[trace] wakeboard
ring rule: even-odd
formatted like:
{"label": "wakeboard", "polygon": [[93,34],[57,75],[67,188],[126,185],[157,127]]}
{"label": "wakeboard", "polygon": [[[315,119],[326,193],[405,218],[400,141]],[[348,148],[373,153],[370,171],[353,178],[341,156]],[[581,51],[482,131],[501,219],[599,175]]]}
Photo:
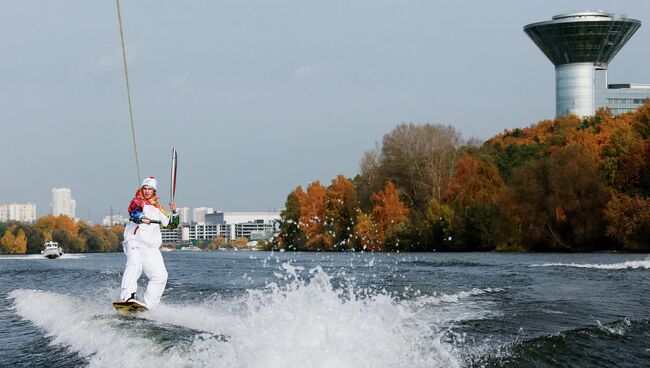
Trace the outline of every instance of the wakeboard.
{"label": "wakeboard", "polygon": [[133,300],[128,301],[117,301],[112,303],[113,307],[120,312],[141,312],[148,311],[148,309],[143,303]]}

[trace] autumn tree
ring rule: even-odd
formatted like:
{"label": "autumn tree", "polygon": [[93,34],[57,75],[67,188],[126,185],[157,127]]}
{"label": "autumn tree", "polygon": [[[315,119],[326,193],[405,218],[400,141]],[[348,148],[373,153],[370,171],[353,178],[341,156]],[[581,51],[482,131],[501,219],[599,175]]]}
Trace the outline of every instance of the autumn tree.
{"label": "autumn tree", "polygon": [[[388,181],[385,186],[384,190],[371,196],[374,204],[372,216],[377,228],[378,238],[381,243],[385,243],[388,236],[402,223],[407,221],[409,212],[407,208],[400,199],[399,192],[392,182]],[[387,248],[395,245],[393,244],[386,244]]]}
{"label": "autumn tree", "polygon": [[454,232],[447,234],[447,240],[444,244],[454,250],[486,250],[493,249],[496,245],[496,239],[493,235],[492,225],[496,210],[496,203],[500,191],[503,187],[504,183],[495,165],[490,162],[466,155],[459,159],[453,176],[443,198],[444,202],[449,204],[454,210]]}
{"label": "autumn tree", "polygon": [[244,250],[248,248],[248,239],[244,237],[240,237],[232,241],[233,247],[235,249],[237,249]]}
{"label": "autumn tree", "polygon": [[548,157],[526,164],[515,172],[508,186],[503,191],[499,201],[499,211],[498,222],[505,245],[534,250],[545,250],[549,249],[560,250],[593,250],[603,245],[604,225],[601,214],[609,198],[608,191],[599,175],[596,164],[577,147],[569,147]]}
{"label": "autumn tree", "polygon": [[615,187],[620,191],[627,193],[646,196],[650,195],[650,139],[638,140],[633,143],[627,153],[619,157],[617,164],[617,174],[615,178]]}
{"label": "autumn tree", "polygon": [[444,202],[453,203],[456,207],[465,208],[475,203],[479,203],[492,204],[496,203],[499,193],[504,184],[496,166],[489,162],[475,158],[466,155],[460,158],[457,163],[453,176],[443,198]]}
{"label": "autumn tree", "polygon": [[51,241],[53,232],[56,228],[56,217],[52,215],[47,215],[42,217],[41,217],[35,222],[34,226],[42,232],[46,241]]}
{"label": "autumn tree", "polygon": [[341,249],[350,249],[357,217],[358,207],[357,195],[353,182],[342,175],[338,175],[327,190],[326,197],[326,213],[325,211],[326,222],[325,231],[332,234],[334,247]]}
{"label": "autumn tree", "polygon": [[27,249],[27,239],[25,233],[23,229],[19,229],[16,237],[15,246],[13,250],[13,253],[18,254],[25,254]]}
{"label": "autumn tree", "polygon": [[3,253],[7,253],[9,254],[14,253],[14,249],[16,244],[16,238],[13,232],[15,228],[16,227],[12,227],[8,229],[7,229],[4,234],[0,240],[0,245],[2,245],[2,251]]}
{"label": "autumn tree", "polygon": [[218,237],[213,238],[211,242],[208,245],[208,249],[213,250],[217,250],[222,247],[225,243],[225,238],[221,236],[216,236]]}
{"label": "autumn tree", "polygon": [[307,191],[300,199],[300,218],[299,227],[306,237],[306,246],[307,250],[331,250],[333,243],[333,233],[326,231],[326,217],[327,201],[326,203],[327,192],[326,188],[321,185],[319,181],[315,181],[308,186]]}
{"label": "autumn tree", "polygon": [[379,235],[379,232],[371,214],[362,213],[358,215],[357,222],[355,226],[355,237],[360,249],[360,250],[375,251],[383,251],[387,250]]}
{"label": "autumn tree", "polygon": [[644,139],[650,139],[650,98],[648,98],[644,104],[637,109],[633,116],[633,124],[634,128],[640,135]]}
{"label": "autumn tree", "polygon": [[646,252],[650,251],[650,198],[638,196],[633,196],[622,193],[616,193],[612,197],[604,211],[604,215],[607,222],[607,235],[620,243],[625,250]]}
{"label": "autumn tree", "polygon": [[55,218],[55,229],[61,229],[67,232],[69,235],[74,236],[78,235],[79,229],[79,224],[72,218],[65,215],[60,215]]}

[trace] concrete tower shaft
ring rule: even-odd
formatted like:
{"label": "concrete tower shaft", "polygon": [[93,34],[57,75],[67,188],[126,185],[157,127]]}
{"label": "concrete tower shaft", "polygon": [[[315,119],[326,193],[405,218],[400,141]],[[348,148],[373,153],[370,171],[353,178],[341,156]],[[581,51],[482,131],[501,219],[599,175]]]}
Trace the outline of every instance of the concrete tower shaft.
{"label": "concrete tower shaft", "polygon": [[608,64],[641,25],[641,21],[602,12],[591,12],[587,11],[554,16],[551,21],[533,23],[525,26],[524,31],[556,67],[556,116],[563,116],[571,113],[580,116],[593,115],[597,107],[597,99],[601,98],[599,91],[607,88],[606,77]]}

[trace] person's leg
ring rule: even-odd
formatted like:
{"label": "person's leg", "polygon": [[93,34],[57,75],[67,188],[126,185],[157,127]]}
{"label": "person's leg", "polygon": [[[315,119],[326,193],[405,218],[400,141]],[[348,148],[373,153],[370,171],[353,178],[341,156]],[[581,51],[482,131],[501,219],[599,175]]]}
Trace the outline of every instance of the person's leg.
{"label": "person's leg", "polygon": [[142,266],[143,260],[142,253],[142,249],[136,247],[127,243],[129,242],[123,242],[123,249],[127,257],[127,261],[125,271],[124,270],[121,286],[120,299],[124,301],[131,297],[131,295],[137,291],[137,282],[142,272]]}
{"label": "person's leg", "polygon": [[146,255],[143,264],[143,270],[145,274],[149,279],[146,291],[144,297],[144,302],[150,309],[158,305],[165,288],[168,275],[164,263],[162,255],[159,249],[146,249]]}

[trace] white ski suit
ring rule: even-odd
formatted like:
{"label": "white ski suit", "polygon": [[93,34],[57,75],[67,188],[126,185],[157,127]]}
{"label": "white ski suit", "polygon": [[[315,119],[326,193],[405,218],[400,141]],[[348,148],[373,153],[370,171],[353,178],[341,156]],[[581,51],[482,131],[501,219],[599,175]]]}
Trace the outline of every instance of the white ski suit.
{"label": "white ski suit", "polygon": [[151,220],[156,220],[162,222],[158,224],[148,224],[129,221],[124,232],[123,248],[127,258],[126,268],[123,275],[120,298],[124,301],[137,291],[137,282],[143,271],[149,280],[144,296],[144,302],[149,309],[158,305],[166,285],[168,274],[159,248],[162,243],[160,227],[168,225],[171,219],[155,206],[149,204],[145,204],[142,211],[145,217]]}

